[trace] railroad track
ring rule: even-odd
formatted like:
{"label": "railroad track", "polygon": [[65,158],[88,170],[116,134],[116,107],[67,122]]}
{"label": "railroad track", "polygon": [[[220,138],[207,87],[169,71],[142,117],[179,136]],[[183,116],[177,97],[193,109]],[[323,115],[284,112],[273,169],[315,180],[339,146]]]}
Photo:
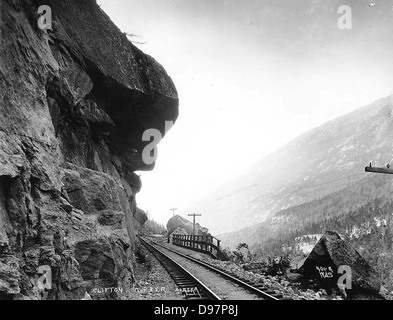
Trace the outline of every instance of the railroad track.
{"label": "railroad track", "polygon": [[[279,300],[283,299],[283,295],[279,294],[267,287],[260,283],[253,283],[247,279],[243,279],[239,277],[233,273],[229,273],[221,268],[215,267],[199,260],[186,255],[162,245],[153,241],[149,241],[149,245],[156,248],[158,251],[157,247],[161,247],[180,256],[214,272],[236,284],[250,292],[266,300]],[[147,243],[147,240],[140,237],[141,240]]]}
{"label": "railroad track", "polygon": [[156,243],[152,244],[151,241],[148,241],[140,236],[139,238],[142,244],[154,255],[167,271],[177,286],[185,296],[186,300],[221,300],[221,298],[217,295],[201,281],[175,261],[159,249],[157,247]]}

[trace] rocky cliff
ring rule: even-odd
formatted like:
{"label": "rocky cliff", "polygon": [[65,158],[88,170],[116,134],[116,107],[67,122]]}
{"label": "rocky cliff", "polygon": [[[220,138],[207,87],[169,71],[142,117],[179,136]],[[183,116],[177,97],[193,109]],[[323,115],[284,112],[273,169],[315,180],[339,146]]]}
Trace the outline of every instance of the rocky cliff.
{"label": "rocky cliff", "polygon": [[[143,148],[150,142],[141,141],[143,132],[148,129],[159,129],[164,136],[165,121],[175,121],[178,115],[178,98],[175,86],[161,65],[132,45],[93,0],[0,0],[0,299],[82,299],[89,294],[94,298],[119,298],[118,292],[111,290],[104,294],[101,289],[117,287],[125,294],[134,280],[133,272],[135,237],[138,228],[145,218],[136,207],[135,194],[141,189],[141,182],[135,170],[151,170],[154,165],[145,165],[141,156]],[[49,5],[52,11],[52,30],[42,30],[37,23],[40,16],[37,11],[41,5]],[[38,284],[40,266],[49,266],[51,273],[51,286],[43,289]]]}

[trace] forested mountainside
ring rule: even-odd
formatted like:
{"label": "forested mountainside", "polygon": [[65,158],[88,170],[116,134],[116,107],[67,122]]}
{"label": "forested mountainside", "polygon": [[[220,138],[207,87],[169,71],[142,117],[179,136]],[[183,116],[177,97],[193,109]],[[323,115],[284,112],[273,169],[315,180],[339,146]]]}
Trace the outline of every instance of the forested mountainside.
{"label": "forested mountainside", "polygon": [[[264,221],[268,218],[283,210],[329,196],[353,183],[360,183],[371,174],[364,173],[364,167],[371,162],[375,165],[382,166],[392,160],[393,138],[392,96],[389,96],[326,123],[312,130],[305,133],[265,158],[255,163],[248,173],[234,180],[227,182],[206,198],[200,200],[192,207],[194,211],[203,212],[203,223],[208,226],[212,233],[217,234],[235,231]],[[352,200],[348,199],[344,206],[350,205]]]}
{"label": "forested mountainside", "polygon": [[393,213],[393,181],[391,176],[371,175],[358,182],[353,183],[341,190],[310,202],[282,210],[262,223],[231,233],[222,234],[220,238],[229,246],[234,246],[240,241],[244,241],[258,248],[269,247],[269,250],[276,249],[281,250],[283,243],[286,247],[295,245],[295,238],[312,234],[321,234],[326,230],[334,230],[348,239],[354,239],[366,234],[371,234],[377,229],[388,225],[389,218]]}
{"label": "forested mountainside", "polygon": [[382,166],[392,161],[393,139],[393,97],[389,96],[326,123],[302,135],[267,157],[257,162],[251,169],[249,173],[228,183],[219,190],[198,203],[193,209],[204,213],[204,221],[213,233],[221,239],[224,246],[234,248],[237,244],[246,242],[254,252],[258,252],[262,256],[287,253],[296,254],[302,249],[311,249],[325,231],[329,230],[337,232],[354,244],[356,249],[386,278],[393,267],[391,249],[393,238],[392,216],[393,212],[393,176],[365,172],[364,167],[371,163],[375,166]]}
{"label": "forested mountainside", "polygon": [[385,283],[393,283],[393,256],[392,246],[393,242],[393,176],[369,174],[364,179],[349,185],[339,191],[303,204],[279,211],[274,217],[270,217],[265,221],[254,226],[232,233],[223,234],[219,237],[223,240],[223,245],[233,247],[242,242],[248,243],[251,249],[261,257],[287,254],[294,255],[301,254],[304,247],[308,252],[318,240],[320,235],[327,230],[337,231],[343,239],[348,240],[371,265],[379,272]]}

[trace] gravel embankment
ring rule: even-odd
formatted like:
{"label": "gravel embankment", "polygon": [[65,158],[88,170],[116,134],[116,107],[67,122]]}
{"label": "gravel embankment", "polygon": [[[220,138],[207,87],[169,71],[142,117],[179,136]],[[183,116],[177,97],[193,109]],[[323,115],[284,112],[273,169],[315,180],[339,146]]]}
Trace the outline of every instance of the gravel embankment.
{"label": "gravel embankment", "polygon": [[225,300],[262,300],[262,298],[256,295],[249,292],[238,285],[213,272],[186,259],[174,253],[163,248],[159,248],[161,250],[185,268],[206,285],[222,299]]}
{"label": "gravel embankment", "polygon": [[176,250],[182,253],[203,261],[217,267],[221,267],[229,272],[233,272],[238,276],[256,283],[262,283],[267,287],[273,290],[277,293],[283,294],[284,298],[289,298],[295,300],[344,300],[344,297],[338,293],[334,293],[329,296],[325,290],[322,290],[316,292],[312,290],[302,290],[298,288],[296,284],[292,284],[283,277],[275,276],[268,276],[250,271],[246,271],[239,265],[235,263],[226,261],[221,261],[213,259],[207,254],[197,252],[184,248],[173,245],[162,240],[161,244],[166,246],[171,249]]}
{"label": "gravel embankment", "polygon": [[144,257],[145,261],[140,261],[135,264],[135,277],[136,281],[131,290],[131,294],[126,298],[132,300],[183,300],[185,296],[177,292],[177,286],[163,267],[149,251],[143,247],[141,247],[142,256]]}

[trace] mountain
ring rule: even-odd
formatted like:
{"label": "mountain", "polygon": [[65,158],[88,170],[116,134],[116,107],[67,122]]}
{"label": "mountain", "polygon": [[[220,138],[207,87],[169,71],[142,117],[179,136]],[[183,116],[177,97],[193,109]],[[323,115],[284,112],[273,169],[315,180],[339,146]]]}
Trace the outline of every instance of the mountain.
{"label": "mountain", "polygon": [[298,250],[306,252],[312,250],[312,245],[316,243],[324,231],[333,230],[337,232],[346,240],[358,242],[363,239],[376,236],[382,240],[383,236],[390,232],[389,239],[393,238],[393,200],[391,196],[393,192],[393,182],[390,176],[371,175],[363,180],[351,183],[342,189],[311,201],[282,210],[269,217],[264,221],[243,229],[233,232],[219,235],[225,246],[233,247],[241,242],[246,242],[254,249],[264,254],[278,254],[285,249]]}
{"label": "mountain", "polygon": [[[388,96],[324,124],[301,135],[275,152],[255,163],[248,173],[233,180],[220,187],[217,191],[192,206],[193,210],[204,213],[203,223],[209,227],[213,234],[228,233],[266,221],[271,223],[276,214],[287,209],[297,207],[320,199],[332,197],[330,201],[336,201],[335,195],[339,196],[341,192],[347,192],[354,186],[364,186],[367,192],[375,192],[367,187],[370,183],[390,183],[392,177],[388,176],[376,178],[372,174],[364,172],[364,167],[370,163],[381,166],[392,160],[393,138],[393,118],[392,114],[393,102],[393,96]],[[343,202],[343,210],[349,210],[355,200],[361,201],[361,197],[349,194],[347,200]],[[281,214],[275,218],[282,219]],[[310,212],[310,219],[314,215]]]}
{"label": "mountain", "polygon": [[310,251],[325,231],[335,231],[346,241],[355,248],[378,273],[385,289],[393,291],[393,175],[366,173],[364,167],[372,162],[373,166],[381,166],[392,161],[393,133],[393,96],[389,96],[327,123],[300,136],[276,152],[256,163],[249,174],[236,179],[203,201],[204,208],[198,210],[210,219],[208,225],[211,229],[231,231],[217,235],[222,241],[223,246],[233,248],[240,243],[247,243],[252,251],[260,257],[288,254],[296,261]]}
{"label": "mountain", "polygon": [[[144,212],[136,207],[136,194],[141,190],[141,181],[135,171],[153,169],[154,165],[143,162],[143,150],[148,143],[142,137],[147,128],[164,131],[165,121],[177,121],[179,101],[175,85],[162,66],[152,58],[137,49],[101,9],[95,0],[0,1],[0,6],[0,295],[0,300],[84,300],[123,299],[128,296],[136,297],[130,290],[136,280],[135,266],[137,262],[138,242],[136,235],[147,218]],[[121,292],[98,289],[121,287]],[[53,26],[46,28],[53,19]]]}

